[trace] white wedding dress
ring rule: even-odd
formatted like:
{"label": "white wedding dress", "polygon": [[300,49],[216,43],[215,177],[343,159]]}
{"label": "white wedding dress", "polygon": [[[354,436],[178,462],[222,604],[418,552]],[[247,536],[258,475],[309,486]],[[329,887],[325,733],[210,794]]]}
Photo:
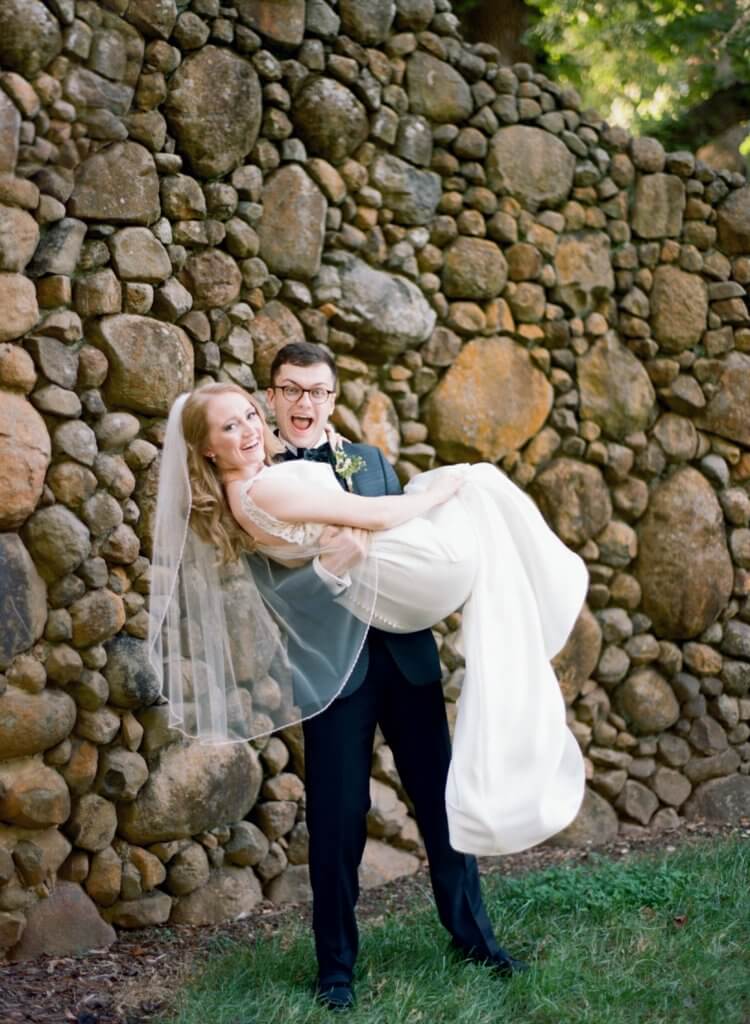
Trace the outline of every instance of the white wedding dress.
{"label": "white wedding dress", "polygon": [[[480,855],[511,853],[531,847],[563,829],[576,817],[584,792],[584,764],[578,744],[566,724],[564,701],[549,661],[565,643],[584,602],[589,578],[584,563],[550,530],[533,502],[493,465],[471,465],[457,495],[423,516],[372,536],[367,568],[351,570],[355,586],[335,599],[357,617],[386,631],[408,633],[431,626],[453,611],[462,609],[462,642],[466,668],[458,710],[446,796],[451,845],[459,851]],[[265,531],[308,552],[324,528],[319,524],[288,524],[271,517],[252,501],[252,482],[243,495],[243,511]],[[300,460],[278,464],[261,472],[288,473],[315,489],[340,488],[328,465]],[[408,492],[426,488],[442,468],[420,474],[405,487]],[[260,548],[275,559],[293,558],[294,548]],[[377,578],[377,594],[371,594],[373,578]],[[378,563],[374,574],[369,558]]]}

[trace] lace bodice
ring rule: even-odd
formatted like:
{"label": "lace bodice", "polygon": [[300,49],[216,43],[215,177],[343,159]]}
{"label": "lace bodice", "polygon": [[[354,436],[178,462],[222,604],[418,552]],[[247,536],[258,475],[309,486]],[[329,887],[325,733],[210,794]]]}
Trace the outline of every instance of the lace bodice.
{"label": "lace bodice", "polygon": [[[282,464],[274,467],[267,467],[250,480],[240,494],[241,507],[245,515],[264,532],[291,544],[302,547],[308,547],[317,543],[324,526],[319,523],[290,523],[276,518],[261,508],[253,501],[251,493],[253,484],[258,480],[263,473],[267,472],[272,468],[277,472],[290,464]],[[265,545],[258,545],[262,550]]]}

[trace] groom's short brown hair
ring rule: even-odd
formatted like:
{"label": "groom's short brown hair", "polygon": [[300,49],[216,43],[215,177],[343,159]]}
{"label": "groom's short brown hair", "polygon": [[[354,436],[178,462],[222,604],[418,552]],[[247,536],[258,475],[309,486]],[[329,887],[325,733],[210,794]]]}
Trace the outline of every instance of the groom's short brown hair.
{"label": "groom's short brown hair", "polygon": [[286,365],[305,367],[321,363],[325,365],[330,369],[334,384],[337,378],[337,371],[335,363],[329,352],[324,348],[311,342],[304,341],[288,343],[276,353],[270,369],[270,380],[273,385],[281,366]]}

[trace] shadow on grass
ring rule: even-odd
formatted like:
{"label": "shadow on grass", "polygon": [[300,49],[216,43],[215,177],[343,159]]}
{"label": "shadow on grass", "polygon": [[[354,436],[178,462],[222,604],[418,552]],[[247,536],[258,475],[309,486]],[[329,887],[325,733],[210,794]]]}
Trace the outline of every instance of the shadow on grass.
{"label": "shadow on grass", "polygon": [[[346,1018],[353,1024],[627,1024],[746,1024],[750,1021],[750,840],[735,839],[706,843],[678,851],[618,863],[592,857],[588,866],[558,867],[517,878],[489,876],[486,880],[487,905],[502,944],[533,964],[530,974],[506,982],[480,966],[459,962],[448,950],[447,937],[431,910],[394,915],[364,927],[356,981],[358,1005]],[[250,946],[222,941],[168,1024],[315,1024],[332,1018],[310,998],[315,959],[311,939],[304,925],[293,922],[278,935]]]}

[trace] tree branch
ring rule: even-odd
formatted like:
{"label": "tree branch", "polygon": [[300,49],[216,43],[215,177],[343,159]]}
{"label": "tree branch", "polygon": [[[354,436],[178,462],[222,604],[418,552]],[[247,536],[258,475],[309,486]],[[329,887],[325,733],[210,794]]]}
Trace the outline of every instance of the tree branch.
{"label": "tree branch", "polygon": [[739,82],[727,88],[718,90],[705,100],[689,109],[675,118],[654,123],[648,130],[652,134],[657,137],[670,149],[686,148],[693,150],[711,140],[736,124],[750,119],[750,83]]}

